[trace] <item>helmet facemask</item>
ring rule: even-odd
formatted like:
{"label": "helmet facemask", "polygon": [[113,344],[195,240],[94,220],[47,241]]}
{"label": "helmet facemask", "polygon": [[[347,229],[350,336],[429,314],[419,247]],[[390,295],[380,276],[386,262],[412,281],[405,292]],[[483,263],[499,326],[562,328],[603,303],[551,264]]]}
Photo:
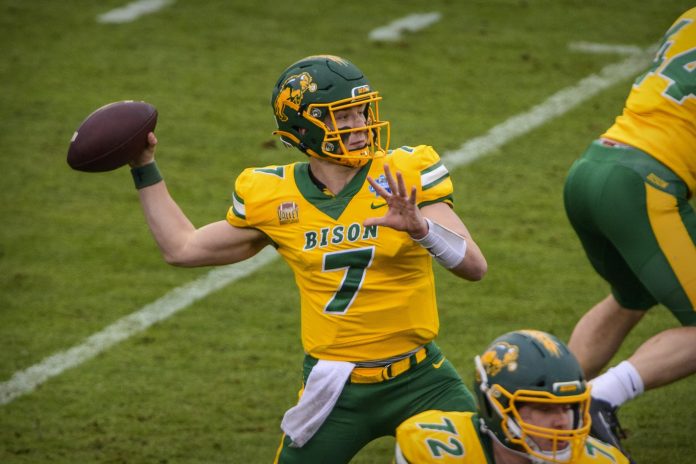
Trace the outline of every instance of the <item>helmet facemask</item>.
{"label": "helmet facemask", "polygon": [[[320,103],[310,104],[303,113],[304,118],[323,130],[323,137],[320,146],[321,152],[316,154],[307,151],[312,156],[339,164],[354,167],[364,166],[370,159],[383,156],[389,143],[389,122],[379,121],[379,102],[381,98],[377,92],[370,92],[355,98],[349,98],[329,103]],[[337,121],[336,114],[342,111],[365,105],[364,115],[366,122],[365,126],[352,127],[342,126]],[[366,132],[367,138],[365,146],[351,150],[346,144],[352,133],[359,133]],[[383,147],[382,140],[382,128],[386,129],[386,142]]]}
{"label": "helmet facemask", "polygon": [[[543,462],[558,463],[571,463],[576,461],[581,453],[590,428],[589,411],[589,391],[582,394],[570,397],[557,397],[549,393],[524,390],[519,390],[512,394],[499,385],[493,385],[486,393],[487,398],[500,418],[500,427],[508,442],[529,455],[538,458]],[[572,427],[568,429],[557,429],[535,425],[524,420],[520,412],[525,403],[546,404],[566,404],[570,407],[569,412],[572,416]]]}

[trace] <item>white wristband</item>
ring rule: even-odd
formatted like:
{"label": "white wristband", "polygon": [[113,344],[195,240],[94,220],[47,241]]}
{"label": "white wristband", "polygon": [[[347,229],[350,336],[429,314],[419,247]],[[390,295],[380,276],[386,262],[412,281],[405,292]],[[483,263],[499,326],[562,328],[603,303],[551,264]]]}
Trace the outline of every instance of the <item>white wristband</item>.
{"label": "white wristband", "polygon": [[428,232],[423,238],[414,240],[429,251],[436,261],[448,269],[453,269],[462,262],[465,256],[467,248],[467,243],[464,237],[429,219],[425,218],[428,225]]}

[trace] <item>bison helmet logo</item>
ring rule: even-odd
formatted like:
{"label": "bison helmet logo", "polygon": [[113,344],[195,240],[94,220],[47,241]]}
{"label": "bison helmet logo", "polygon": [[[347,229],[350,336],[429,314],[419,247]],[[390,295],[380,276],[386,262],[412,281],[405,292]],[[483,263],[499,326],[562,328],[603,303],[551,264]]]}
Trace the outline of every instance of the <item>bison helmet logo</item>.
{"label": "bison helmet logo", "polygon": [[505,366],[510,371],[515,371],[517,368],[517,360],[519,356],[519,350],[518,346],[510,344],[506,342],[499,342],[491,347],[481,356],[481,360],[486,373],[490,376],[494,376],[500,372]]}
{"label": "bison helmet logo", "polygon": [[304,95],[306,91],[315,92],[318,86],[313,82],[312,77],[308,72],[303,73],[290,76],[282,83],[280,91],[274,103],[275,113],[278,119],[285,122],[289,119],[284,113],[286,106],[298,111]]}

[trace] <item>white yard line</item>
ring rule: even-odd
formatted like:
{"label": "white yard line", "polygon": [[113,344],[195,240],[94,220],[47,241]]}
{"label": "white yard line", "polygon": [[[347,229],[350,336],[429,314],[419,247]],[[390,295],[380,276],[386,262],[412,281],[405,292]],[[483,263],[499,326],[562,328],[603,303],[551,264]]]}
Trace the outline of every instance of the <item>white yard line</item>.
{"label": "white yard line", "polygon": [[214,269],[202,277],[180,287],[176,288],[157,300],[145,306],[136,312],[124,317],[97,333],[87,338],[84,342],[65,351],[59,352],[24,370],[14,374],[11,379],[0,384],[0,405],[9,403],[16,398],[32,391],[39,385],[51,378],[94,357],[114,345],[148,328],[158,322],[166,319],[197,301],[233,282],[249,275],[276,258],[277,254],[272,247],[267,247],[258,254],[247,261]]}
{"label": "white yard line", "polygon": [[[59,352],[24,370],[17,372],[7,381],[0,384],[0,405],[9,403],[18,397],[34,390],[37,386],[71,368],[75,367],[114,345],[148,328],[155,323],[164,320],[197,301],[233,282],[250,275],[259,268],[274,260],[277,254],[270,246],[258,255],[244,262],[219,268],[192,282],[173,290],[154,302],[123,318],[88,338],[84,342],[65,351]],[[590,75],[571,87],[561,90],[527,112],[514,116],[493,128],[483,135],[467,141],[458,150],[444,153],[443,162],[451,169],[465,165],[493,151],[511,140],[529,132],[555,117],[562,115],[611,85],[635,75],[648,66],[651,61],[653,49],[617,63],[605,66],[599,73]]]}
{"label": "white yard line", "polygon": [[493,128],[483,135],[471,139],[466,142],[457,150],[445,153],[442,158],[445,165],[451,168],[468,164],[477,159],[492,152],[508,142],[546,123],[551,119],[562,115],[603,90],[620,81],[631,77],[646,69],[650,63],[655,50],[651,48],[640,54],[632,55],[620,62],[605,66],[599,73],[590,75],[573,86],[561,90],[554,94],[541,104],[533,107],[528,111],[512,117]]}
{"label": "white yard line", "polygon": [[385,26],[380,27],[373,30],[368,34],[368,38],[372,41],[381,42],[394,42],[400,40],[404,31],[413,32],[423,29],[437,22],[442,18],[440,12],[430,12],[432,13],[412,14],[394,21]]}
{"label": "white yard line", "polygon": [[573,51],[597,54],[616,54],[627,55],[640,54],[644,51],[640,47],[632,45],[627,45],[605,44],[581,41],[571,42],[568,46],[569,50]]}
{"label": "white yard line", "polygon": [[173,3],[174,3],[174,0],[139,0],[128,4],[123,7],[111,10],[97,17],[97,22],[104,23],[122,23],[131,22],[142,16],[156,12]]}

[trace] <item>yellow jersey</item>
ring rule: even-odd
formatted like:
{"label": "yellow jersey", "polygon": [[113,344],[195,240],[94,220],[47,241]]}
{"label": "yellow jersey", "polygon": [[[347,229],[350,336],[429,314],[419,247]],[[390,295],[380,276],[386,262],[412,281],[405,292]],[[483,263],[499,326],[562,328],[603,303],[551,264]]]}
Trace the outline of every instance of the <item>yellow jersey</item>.
{"label": "yellow jersey", "polygon": [[439,325],[431,257],[427,251],[411,239],[407,233],[376,226],[364,227],[363,220],[386,214],[386,203],[366,180],[368,175],[388,190],[383,167],[387,163],[394,172],[401,172],[408,187],[416,186],[418,207],[437,202],[452,202],[453,187],[447,170],[434,150],[429,145],[396,149],[362,167],[346,187],[335,196],[323,191],[311,180],[308,162],[245,169],[236,180],[232,206],[228,209],[227,220],[232,226],[256,228],[266,234],[293,271],[301,302],[301,335],[305,352],[319,359],[353,361],[364,361],[388,358],[409,351],[434,339],[438,333]]}
{"label": "yellow jersey", "polygon": [[635,147],[649,154],[675,172],[686,184],[692,195],[696,189],[696,8],[692,8],[678,18],[664,36],[652,65],[648,71],[636,80],[627,99],[623,114],[616,118],[615,123],[603,136]]}
{"label": "yellow jersey", "polygon": [[[412,417],[402,423],[396,430],[397,450],[397,463],[420,464],[432,463],[447,464],[491,464],[495,462],[493,458],[492,439],[486,434],[479,432],[478,417],[474,412],[448,412],[429,410]],[[587,437],[582,454],[572,464],[629,464],[628,459],[617,449],[591,437]]]}

